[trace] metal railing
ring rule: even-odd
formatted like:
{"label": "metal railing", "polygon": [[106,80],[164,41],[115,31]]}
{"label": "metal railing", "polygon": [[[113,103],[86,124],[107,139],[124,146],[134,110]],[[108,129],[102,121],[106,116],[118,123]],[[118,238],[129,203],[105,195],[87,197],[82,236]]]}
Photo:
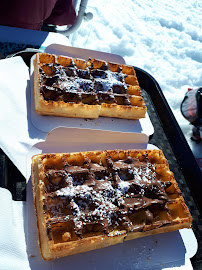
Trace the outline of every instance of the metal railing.
{"label": "metal railing", "polygon": [[[78,11],[77,18],[74,24],[67,29],[62,30],[56,29],[56,32],[62,34],[66,36],[68,36],[77,30],[80,26],[83,20],[84,19],[91,20],[93,18],[93,14],[90,12],[86,13],[86,9],[88,2],[88,0],[81,0],[80,3],[79,9]],[[78,0],[76,0],[74,3],[74,4],[75,9],[78,3]]]}

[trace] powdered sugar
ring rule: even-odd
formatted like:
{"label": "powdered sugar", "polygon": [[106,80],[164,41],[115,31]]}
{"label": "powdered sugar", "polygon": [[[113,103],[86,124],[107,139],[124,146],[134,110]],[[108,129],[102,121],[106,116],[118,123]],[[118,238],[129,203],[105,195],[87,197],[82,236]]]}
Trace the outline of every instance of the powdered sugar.
{"label": "powdered sugar", "polygon": [[118,184],[118,190],[121,191],[121,194],[124,194],[128,192],[128,188],[129,189],[131,184],[129,182],[125,181],[120,181]]}
{"label": "powdered sugar", "polygon": [[76,194],[80,194],[80,196],[85,196],[83,197],[87,196],[88,193],[89,195],[92,190],[92,187],[90,187],[86,185],[81,185],[83,186],[68,186],[60,189],[55,192],[57,196],[65,196],[71,198],[75,197],[76,196],[78,195]]}

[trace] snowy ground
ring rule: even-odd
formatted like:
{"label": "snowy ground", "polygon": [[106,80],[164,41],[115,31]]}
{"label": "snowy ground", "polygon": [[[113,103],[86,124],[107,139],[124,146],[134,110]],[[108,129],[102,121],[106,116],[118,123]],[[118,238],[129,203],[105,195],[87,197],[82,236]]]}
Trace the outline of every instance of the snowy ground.
{"label": "snowy ground", "polygon": [[197,87],[202,86],[202,25],[201,21],[202,7],[202,0],[184,0],[183,5],[181,0],[169,0],[171,1],[159,0],[154,1],[146,0],[113,0],[109,1],[89,0],[87,11],[92,12],[94,16],[92,21],[84,21],[78,31],[71,36],[70,40],[73,46],[118,54],[124,58],[127,64],[133,65],[143,69],[151,74],[158,82],[174,114],[186,137],[191,134],[191,127],[181,114],[180,109],[180,105],[185,93],[189,87]]}

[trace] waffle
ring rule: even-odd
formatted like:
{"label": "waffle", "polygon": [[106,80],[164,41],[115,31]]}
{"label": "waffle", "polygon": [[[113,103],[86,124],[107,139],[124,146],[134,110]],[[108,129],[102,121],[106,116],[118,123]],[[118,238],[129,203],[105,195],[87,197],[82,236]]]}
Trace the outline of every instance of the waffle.
{"label": "waffle", "polygon": [[105,247],[140,237],[173,231],[184,228],[190,228],[192,219],[173,174],[169,169],[168,163],[161,150],[112,150],[108,151],[97,151],[73,153],[51,154],[41,154],[32,157],[32,184],[39,236],[39,242],[42,258],[48,260]]}
{"label": "waffle", "polygon": [[95,59],[84,60],[44,53],[37,53],[34,62],[34,90],[35,108],[37,112],[42,115],[48,115],[68,117],[89,118],[98,118],[99,116],[132,119],[139,119],[145,117],[146,107],[133,66],[122,65],[103,61]]}

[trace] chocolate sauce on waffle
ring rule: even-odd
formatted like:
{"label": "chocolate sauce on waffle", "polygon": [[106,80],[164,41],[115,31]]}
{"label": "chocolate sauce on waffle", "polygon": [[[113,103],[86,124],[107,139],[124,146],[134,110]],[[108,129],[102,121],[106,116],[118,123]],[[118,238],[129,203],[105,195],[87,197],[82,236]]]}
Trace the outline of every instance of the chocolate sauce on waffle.
{"label": "chocolate sauce on waffle", "polygon": [[159,213],[164,213],[169,215],[167,204],[169,200],[168,194],[166,190],[171,186],[171,182],[161,182],[158,178],[154,165],[152,165],[147,157],[142,162],[135,158],[128,157],[121,160],[113,161],[110,156],[107,156],[104,163],[94,163],[89,159],[85,159],[82,165],[79,166],[68,164],[65,160],[58,170],[51,167],[45,166],[45,192],[46,200],[44,200],[44,212],[49,213],[50,219],[47,223],[47,232],[49,239],[53,239],[53,234],[54,226],[67,228],[71,231],[78,237],[82,237],[87,233],[97,233],[101,232],[109,235],[112,230],[120,231],[125,230],[129,232],[142,231],[165,225],[171,222],[168,218],[164,218],[158,219]]}
{"label": "chocolate sauce on waffle", "polygon": [[104,103],[112,104],[125,105],[131,106],[130,97],[127,85],[124,80],[127,75],[122,73],[121,66],[117,72],[112,72],[109,68],[107,63],[103,64],[99,69],[94,68],[93,64],[85,69],[81,69],[77,68],[72,58],[71,64],[65,67],[57,63],[45,64],[41,64],[39,69],[40,83],[40,91],[44,99],[48,101],[62,101],[70,103],[82,103],[92,105]]}

